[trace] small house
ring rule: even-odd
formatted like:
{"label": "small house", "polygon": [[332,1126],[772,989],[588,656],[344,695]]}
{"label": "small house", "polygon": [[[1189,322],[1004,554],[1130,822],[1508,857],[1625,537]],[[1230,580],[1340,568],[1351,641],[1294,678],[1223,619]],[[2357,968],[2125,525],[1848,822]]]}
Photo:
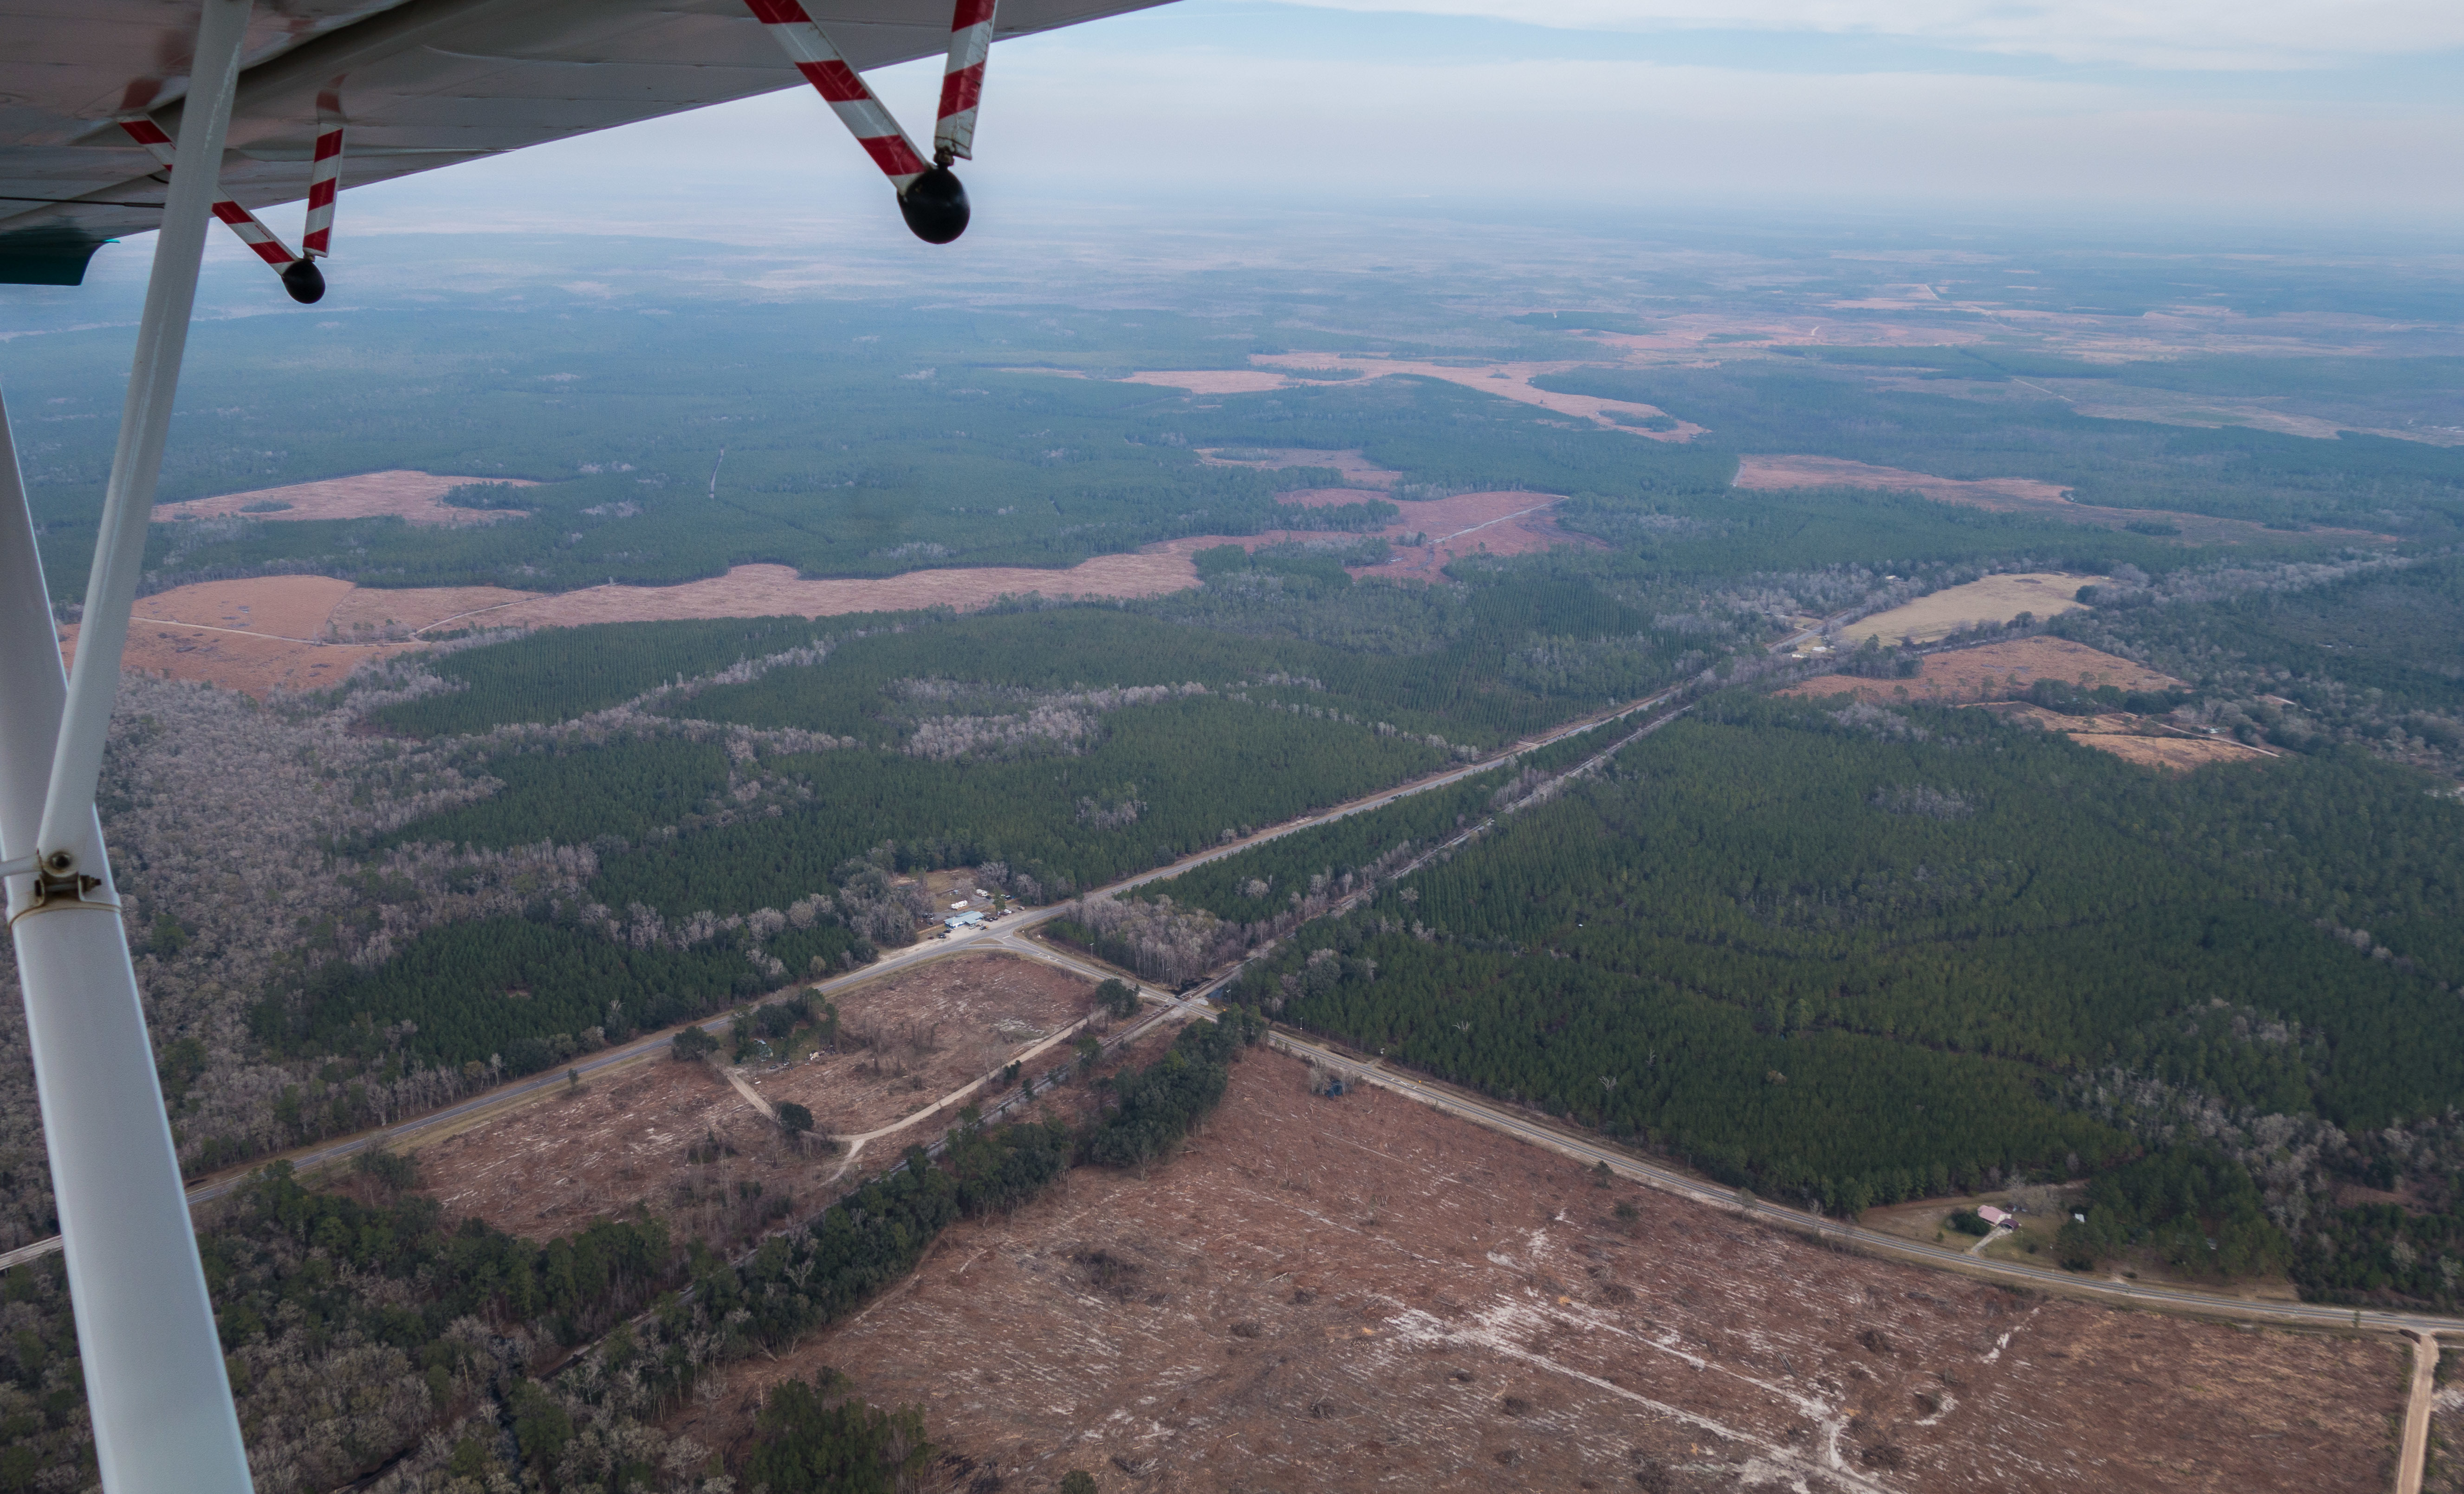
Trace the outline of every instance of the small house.
{"label": "small house", "polygon": [[1980,1207],[1975,1210],[1977,1217],[1989,1224],[1997,1228],[2011,1228],[2015,1226],[2014,1217],[2004,1210],[1990,1205]]}

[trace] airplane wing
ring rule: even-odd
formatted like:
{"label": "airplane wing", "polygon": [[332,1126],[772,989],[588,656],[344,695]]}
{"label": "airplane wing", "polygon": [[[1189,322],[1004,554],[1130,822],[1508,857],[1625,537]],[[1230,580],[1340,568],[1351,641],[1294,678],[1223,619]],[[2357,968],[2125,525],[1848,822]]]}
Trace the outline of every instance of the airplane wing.
{"label": "airplane wing", "polygon": [[[319,125],[318,96],[337,81],[350,134],[346,187],[360,186],[701,106],[803,85],[804,78],[743,0],[293,0],[262,6],[248,34],[221,176],[226,195],[253,210],[305,197]],[[195,0],[0,0],[0,283],[76,284],[102,242],[157,228],[167,190],[165,169],[119,122],[143,114],[175,136],[198,19]],[[951,0],[812,0],[804,9],[858,71],[941,54],[951,44]],[[1023,35],[1145,8],[1163,0],[1001,0],[996,34]]]}

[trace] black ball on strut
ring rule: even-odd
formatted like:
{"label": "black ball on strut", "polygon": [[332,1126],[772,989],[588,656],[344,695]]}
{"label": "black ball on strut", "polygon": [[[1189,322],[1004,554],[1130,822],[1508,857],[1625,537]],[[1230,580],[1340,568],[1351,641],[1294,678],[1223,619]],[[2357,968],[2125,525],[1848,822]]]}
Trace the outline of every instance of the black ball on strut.
{"label": "black ball on strut", "polygon": [[970,222],[970,208],[964,188],[956,175],[947,166],[935,165],[914,178],[897,198],[902,214],[911,231],[925,242],[937,245],[950,243],[961,235]]}
{"label": "black ball on strut", "polygon": [[293,299],[300,304],[313,304],[320,300],[326,290],[325,280],[313,258],[303,257],[293,260],[280,274],[281,282]]}

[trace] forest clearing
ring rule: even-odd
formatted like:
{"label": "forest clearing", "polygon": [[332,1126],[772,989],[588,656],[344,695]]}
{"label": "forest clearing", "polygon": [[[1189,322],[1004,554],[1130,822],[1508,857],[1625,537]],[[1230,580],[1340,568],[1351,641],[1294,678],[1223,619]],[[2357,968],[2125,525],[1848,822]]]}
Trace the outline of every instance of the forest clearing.
{"label": "forest clearing", "polygon": [[[545,594],[493,586],[370,587],[320,576],[271,576],[177,586],[140,599],[124,667],[174,679],[198,680],[253,694],[329,689],[372,657],[424,644],[423,634],[449,630],[577,626],[596,624],[785,616],[813,617],[945,607],[970,612],[1021,594],[1129,600],[1187,589],[1200,582],[1191,556],[1213,546],[1324,542],[1321,532],[1272,530],[1251,535],[1186,537],[1127,554],[1099,556],[1065,569],[998,566],[915,570],[879,578],[804,578],[785,564],[734,565],[722,576],[665,586],[604,585]],[[1400,546],[1384,566],[1353,568],[1353,574],[1440,582],[1453,560],[1478,552],[1499,557],[1539,553],[1563,544],[1600,549],[1601,540],[1559,528],[1546,511],[1560,500],[1545,493],[1477,492],[1397,504],[1402,517],[1373,533],[1391,541],[1424,534],[1426,544]],[[1288,494],[1306,507],[1385,498],[1381,491],[1332,489]],[[66,653],[73,658],[76,624],[61,629]]]}
{"label": "forest clearing", "polygon": [[1705,432],[1704,427],[1675,417],[1654,406],[1629,401],[1554,392],[1533,385],[1532,379],[1585,366],[1574,362],[1426,362],[1366,354],[1343,354],[1331,359],[1321,354],[1252,355],[1252,362],[1265,367],[1282,367],[1304,371],[1333,366],[1371,379],[1397,375],[1435,379],[1583,420],[1593,425],[1658,441],[1683,443]]}
{"label": "forest clearing", "polygon": [[515,509],[477,509],[445,504],[444,495],[455,488],[481,483],[525,488],[538,485],[531,480],[443,475],[407,470],[392,470],[158,505],[153,516],[156,522],[238,517],[293,521],[355,519],[394,516],[415,525],[464,526],[525,516],[525,511]]}
{"label": "forest clearing", "polygon": [[1905,695],[1929,701],[1989,700],[2022,693],[2038,678],[2084,688],[2110,686],[2129,692],[2185,689],[2181,681],[2100,650],[2058,637],[2039,635],[1923,655],[1918,675],[1907,680],[1881,680],[1839,674],[1815,676],[1775,692],[1787,696],[1819,698],[1844,693],[1886,702]]}
{"label": "forest clearing", "polygon": [[[2250,521],[2164,509],[2109,507],[2074,501],[2070,487],[2021,477],[1956,479],[1824,455],[1741,455],[1732,487],[1753,491],[1835,487],[1916,493],[1930,499],[1991,512],[2037,516],[2077,523],[2113,526],[2185,543],[2231,543],[2275,538],[2263,525]],[[2314,532],[2354,539],[2385,540],[2387,537],[2361,530],[2320,528]]]}
{"label": "forest clearing", "polygon": [[[1397,501],[1402,517],[1373,534],[1394,546],[1390,560],[1376,566],[1346,566],[1351,575],[1438,583],[1448,580],[1443,569],[1460,558],[1481,553],[1500,557],[1544,553],[1558,546],[1605,549],[1602,540],[1561,528],[1549,513],[1562,498],[1524,490],[1463,494],[1422,501]],[[1237,544],[1251,552],[1273,544],[1324,542],[1324,535],[1278,530],[1246,536],[1199,536],[1168,541],[1161,549],[1189,556],[1221,544]],[[1385,496],[1373,490],[1304,490],[1285,494],[1286,500],[1316,505],[1350,503]],[[1426,537],[1421,543],[1402,543],[1413,537]]]}
{"label": "forest clearing", "polygon": [[[472,628],[574,626],[592,624],[798,615],[810,617],[941,607],[973,611],[1018,594],[1123,598],[1151,596],[1197,585],[1196,571],[1183,552],[1163,545],[1139,554],[1101,556],[1061,571],[1009,566],[912,571],[886,578],[805,579],[784,564],[735,565],[723,576],[669,586],[605,585],[552,595],[490,587],[367,588],[320,577],[277,576],[181,586],[140,599],[122,667],[174,679],[200,680],[262,697],[272,690],[321,690],[339,682],[362,663],[389,649],[420,647],[408,636],[392,643],[343,643],[353,635],[426,631],[449,620]],[[61,630],[71,657],[77,626]],[[282,636],[270,632],[275,615],[286,619]]]}
{"label": "forest clearing", "polygon": [[1748,454],[1741,456],[1732,487],[1755,491],[1829,487],[1914,492],[1937,500],[1997,511],[2035,511],[2050,508],[2079,512],[2068,499],[2069,489],[2058,484],[2027,478],[1954,479],[1828,456]]}
{"label": "forest clearing", "polygon": [[2170,729],[2149,717],[2123,713],[2103,713],[2089,716],[2069,716],[2030,705],[1987,706],[2004,718],[2065,735],[2074,741],[2145,766],[2184,771],[2215,762],[2268,760],[2281,754],[2256,747],[2221,736],[2192,735],[2178,728]]}
{"label": "forest clearing", "polygon": [[[2075,1183],[2033,1183],[1976,1193],[1937,1197],[1868,1209],[1857,1221],[1860,1229],[1926,1243],[1937,1243],[1956,1248],[1984,1243],[1975,1253],[1986,1259],[2039,1265],[2057,1260],[2057,1232],[2074,1212],[2089,1208],[2086,1184]],[[2281,1270],[2251,1275],[2221,1285],[2213,1278],[2171,1269],[2158,1251],[2148,1247],[2111,1266],[2144,1285],[2172,1285],[2255,1301],[2292,1303],[2299,1300],[2297,1287]],[[1950,1223],[1951,1216],[1988,1206],[2008,1210],[2015,1216],[1990,1243],[1971,1239]]]}
{"label": "forest clearing", "polygon": [[[674,1061],[663,1055],[502,1114],[416,1151],[422,1191],[437,1199],[450,1219],[478,1218],[511,1233],[539,1241],[646,1209],[723,1248],[729,1241],[731,1220],[752,1197],[803,1200],[806,1211],[842,1158],[825,1146],[791,1143],[709,1063]],[[1091,983],[1052,966],[1004,955],[945,958],[857,987],[837,999],[840,1019],[838,1049],[782,1064],[755,1063],[739,1072],[770,1103],[805,1105],[819,1135],[864,1133],[920,1110],[1087,1015]],[[873,1172],[891,1163],[908,1141],[931,1141],[947,1128],[945,1120],[882,1142]]]}
{"label": "forest clearing", "polygon": [[2250,1330],[2044,1299],[1832,1251],[1711,1209],[1621,1184],[1602,1188],[1581,1167],[1373,1088],[1322,1099],[1301,1063],[1260,1049],[1234,1067],[1227,1100],[1178,1156],[1133,1173],[1079,1169],[1019,1211],[952,1226],[911,1278],[845,1324],[728,1369],[723,1388],[674,1414],[669,1427],[726,1454],[744,1444],[759,1396],[779,1380],[836,1367],[874,1405],[920,1405],[935,1440],[973,1471],[1043,1487],[1077,1468],[1102,1488],[1356,1487],[1394,1480],[1427,1488],[1683,1488],[1717,1481],[1837,1490],[2304,1488],[2374,1492],[2390,1472],[2386,1422],[2401,1409],[2408,1360],[2388,1344],[2351,1337]]}
{"label": "forest clearing", "polygon": [[1856,647],[1871,637],[1890,646],[1905,639],[1921,643],[1933,642],[1980,624],[2007,624],[2024,613],[2043,618],[2083,606],[2074,593],[2096,581],[2096,576],[2049,571],[1992,575],[1966,584],[1944,588],[1901,606],[1849,624],[1839,633],[1843,646]]}
{"label": "forest clearing", "polygon": [[[1223,448],[1200,449],[1197,454],[1205,465],[1248,467],[1267,470],[1304,466],[1330,468],[1341,473],[1351,488],[1389,489],[1405,474],[1372,462],[1361,450],[1327,450],[1298,448]],[[1283,500],[1295,501],[1297,495],[1287,494]]]}

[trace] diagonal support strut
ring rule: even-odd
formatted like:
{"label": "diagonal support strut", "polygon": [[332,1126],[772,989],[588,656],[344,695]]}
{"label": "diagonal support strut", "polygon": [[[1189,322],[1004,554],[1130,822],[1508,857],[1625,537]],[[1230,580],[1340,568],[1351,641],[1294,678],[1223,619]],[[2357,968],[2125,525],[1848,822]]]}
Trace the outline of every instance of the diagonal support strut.
{"label": "diagonal support strut", "polygon": [[74,670],[64,683],[47,592],[21,481],[0,408],[0,862],[36,861],[34,875],[7,874],[9,908],[100,1477],[108,1494],[246,1494],[252,1483],[93,799],[205,242],[216,199],[220,160],[252,0],[204,0],[177,151],[193,168],[174,173],[149,279]]}

